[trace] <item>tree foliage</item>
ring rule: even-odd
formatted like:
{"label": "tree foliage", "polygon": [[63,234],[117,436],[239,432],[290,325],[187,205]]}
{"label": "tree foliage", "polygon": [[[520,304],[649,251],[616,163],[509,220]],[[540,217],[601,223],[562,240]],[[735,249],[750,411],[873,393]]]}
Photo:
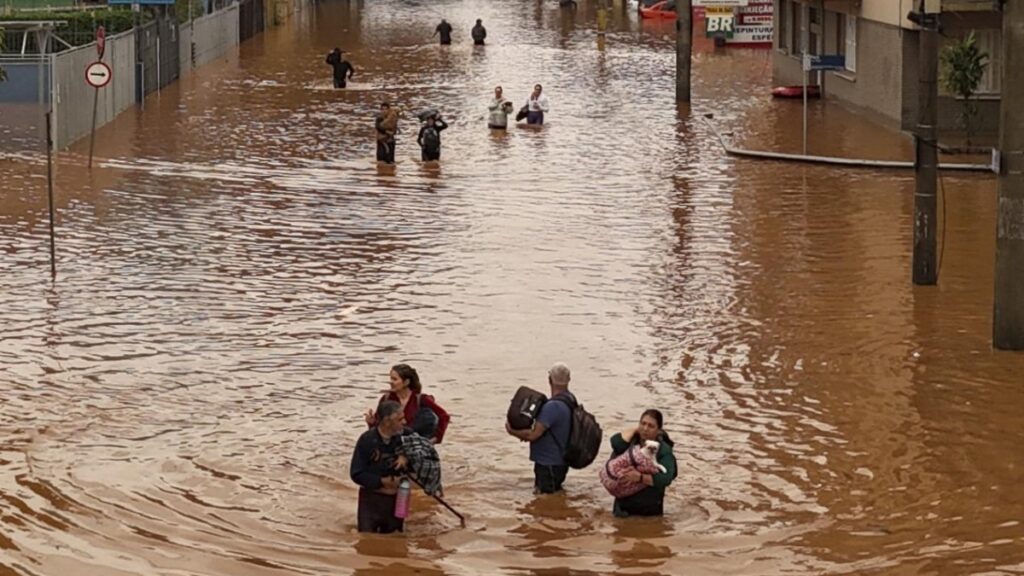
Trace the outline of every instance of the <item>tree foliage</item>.
{"label": "tree foliage", "polygon": [[943,68],[942,81],[947,91],[962,99],[961,121],[967,136],[967,142],[969,146],[974,129],[973,121],[978,112],[977,106],[971,98],[976,94],[988,64],[989,55],[978,46],[975,34],[973,31],[962,39],[948,44],[942,49],[941,60]]}

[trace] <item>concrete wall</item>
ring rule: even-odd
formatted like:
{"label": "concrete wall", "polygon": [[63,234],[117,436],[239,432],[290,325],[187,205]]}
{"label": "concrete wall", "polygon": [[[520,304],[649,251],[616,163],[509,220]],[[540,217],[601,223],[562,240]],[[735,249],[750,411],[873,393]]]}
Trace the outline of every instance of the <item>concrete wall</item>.
{"label": "concrete wall", "polygon": [[190,22],[179,26],[178,30],[179,70],[179,75],[183,76],[194,68],[192,53],[193,48],[192,41],[192,23]]}
{"label": "concrete wall", "polygon": [[[825,92],[828,97],[835,97],[859,107],[873,111],[888,121],[898,124],[902,118],[903,92],[903,71],[902,42],[899,28],[865,19],[857,19],[857,72],[827,72],[825,82]],[[834,23],[830,22],[833,18],[825,18],[831,29],[826,29],[827,39],[835,38]]]}
{"label": "concrete wall", "polygon": [[195,19],[192,25],[191,36],[191,42],[193,46],[193,66],[198,67],[222,57],[239,44],[238,4],[217,12]]}
{"label": "concrete wall", "polygon": [[[894,27],[913,28],[913,23],[906,19],[906,15],[910,11],[917,0],[859,0],[855,3],[848,0],[843,0],[835,4],[860,4],[859,17],[879,23]],[[825,6],[827,10],[835,9],[830,6]],[[833,4],[830,0],[827,4]]]}
{"label": "concrete wall", "polygon": [[[84,73],[86,66],[97,59],[95,44],[89,44],[54,56],[54,68],[53,89],[55,97],[54,144],[57,149],[66,147],[89,133],[91,129],[93,101],[96,90],[86,83]],[[104,125],[134,103],[135,77],[134,71],[135,57],[135,32],[129,31],[118,35],[108,37],[104,61],[112,70],[112,81],[98,92],[97,127]]]}

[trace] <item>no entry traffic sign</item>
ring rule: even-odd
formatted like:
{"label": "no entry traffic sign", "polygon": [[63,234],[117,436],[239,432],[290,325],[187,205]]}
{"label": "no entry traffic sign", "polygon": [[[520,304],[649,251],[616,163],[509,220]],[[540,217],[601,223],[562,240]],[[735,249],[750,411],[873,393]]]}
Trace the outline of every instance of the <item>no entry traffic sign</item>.
{"label": "no entry traffic sign", "polygon": [[97,89],[105,86],[112,80],[112,72],[109,66],[102,62],[94,62],[87,66],[85,73],[87,83]]}

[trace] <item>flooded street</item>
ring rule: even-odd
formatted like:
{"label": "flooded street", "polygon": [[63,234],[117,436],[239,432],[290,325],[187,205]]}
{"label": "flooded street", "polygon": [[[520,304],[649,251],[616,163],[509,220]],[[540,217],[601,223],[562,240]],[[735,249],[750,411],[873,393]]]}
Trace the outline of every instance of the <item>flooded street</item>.
{"label": "flooded street", "polygon": [[[58,279],[49,282],[45,159],[33,151],[0,162],[0,575],[59,575],[766,574],[1024,575],[1024,355],[991,351],[996,181],[992,176],[945,173],[946,224],[939,286],[911,286],[913,172],[836,169],[725,157],[710,126],[747,148],[799,151],[801,104],[772,100],[769,50],[714,49],[701,38],[695,55],[693,113],[674,106],[674,22],[638,22],[634,6],[614,14],[606,41],[597,39],[595,3],[582,2],[574,14],[548,0],[322,3],[164,90],[98,132],[95,169],[86,171],[87,138],[56,158]],[[635,424],[645,407],[663,410],[679,464],[662,519],[615,519],[595,467],[569,473],[566,495],[534,497],[527,449],[502,429],[508,401],[520,384],[545,390],[547,368],[558,360],[573,368],[572,389],[610,434]],[[408,361],[453,418],[441,451],[447,500],[468,516],[468,528],[420,492],[404,537],[356,533],[356,489],[347,472],[364,413],[387,386],[390,365]],[[867,158],[910,159],[910,140],[830,102],[812,107],[811,152]],[[384,99],[410,110],[438,106],[449,121],[439,171],[422,167],[411,113],[400,126],[396,170],[379,170],[373,159],[373,115]],[[538,81],[552,102],[544,129],[492,134],[485,127],[488,100],[499,83],[518,108]],[[332,91],[324,55],[336,45],[344,48],[358,72],[348,91]],[[442,15],[455,26],[454,46],[440,48],[430,36]],[[488,46],[473,49],[468,32],[477,17],[488,28]]]}

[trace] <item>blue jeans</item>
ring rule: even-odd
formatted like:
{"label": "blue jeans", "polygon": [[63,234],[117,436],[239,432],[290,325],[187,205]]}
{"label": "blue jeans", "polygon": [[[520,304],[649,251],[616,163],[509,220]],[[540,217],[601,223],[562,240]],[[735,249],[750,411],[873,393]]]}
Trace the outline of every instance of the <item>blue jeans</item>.
{"label": "blue jeans", "polygon": [[543,111],[529,111],[527,117],[527,124],[536,125],[542,125],[544,120],[544,115]]}

